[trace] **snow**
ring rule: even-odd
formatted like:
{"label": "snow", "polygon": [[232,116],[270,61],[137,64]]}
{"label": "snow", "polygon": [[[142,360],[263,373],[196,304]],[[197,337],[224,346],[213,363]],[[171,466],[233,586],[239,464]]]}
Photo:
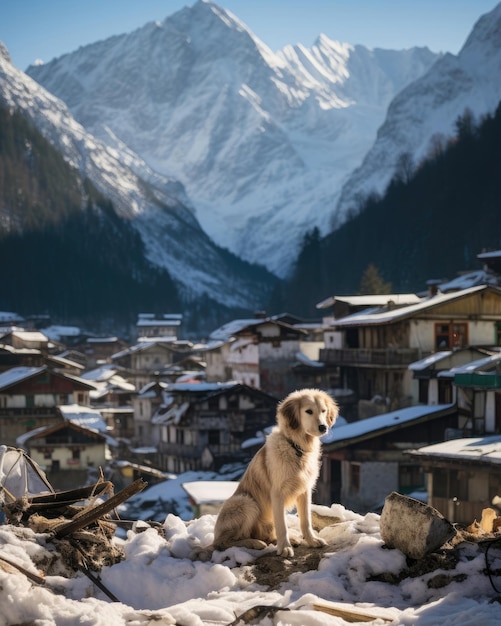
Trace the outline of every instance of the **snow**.
{"label": "snow", "polygon": [[336,210],[338,219],[342,218],[351,207],[360,205],[360,197],[365,197],[374,192],[382,194],[397,170],[399,157],[403,154],[410,154],[415,164],[420,163],[433,149],[434,138],[442,138],[446,141],[455,136],[455,121],[469,109],[477,122],[484,115],[495,111],[501,98],[500,82],[491,79],[499,73],[500,52],[499,33],[501,21],[501,4],[491,11],[480,18],[474,26],[465,44],[458,55],[447,54],[437,60],[428,71],[400,91],[389,104],[384,123],[379,127],[376,140],[366,153],[361,165],[354,170],[343,184]]}
{"label": "snow", "polygon": [[[341,626],[347,623],[343,619],[314,609],[314,605],[328,604],[381,617],[370,623],[409,626],[485,626],[499,623],[499,605],[487,574],[484,550],[465,544],[463,555],[450,571],[439,570],[404,578],[393,583],[383,582],[385,572],[396,577],[406,566],[406,557],[398,549],[385,549],[380,535],[379,516],[373,513],[359,515],[337,504],[327,507],[314,505],[315,512],[332,518],[332,523],[319,532],[329,545],[317,567],[302,573],[293,573],[275,589],[270,589],[253,578],[252,565],[262,552],[236,548],[214,553],[209,561],[191,560],[192,553],[208,548],[213,538],[215,516],[207,514],[187,522],[172,514],[165,515],[160,531],[143,524],[143,532],[128,531],[124,537],[113,540],[123,548],[125,558],[117,564],[103,568],[99,577],[102,583],[118,600],[113,602],[82,573],[70,575],[63,570],[46,577],[43,585],[35,584],[17,570],[0,567],[0,626],[33,623],[42,626],[84,624],[96,626],[136,626],[178,624],[185,626],[230,625],[244,612],[259,605],[272,605],[289,610],[261,617],[257,623],[266,626],[275,624],[301,626]],[[39,565],[54,557],[55,549],[48,536],[25,527],[0,526],[0,555],[34,574],[39,574]],[[176,481],[166,481],[162,486],[164,498],[188,499]],[[501,566],[501,553],[494,548],[489,552],[490,570],[495,573]],[[298,531],[298,518],[290,513],[287,520],[292,532]],[[286,567],[286,560],[273,556],[275,548],[269,547],[264,554]],[[448,583],[438,588],[433,583],[437,576],[448,576]],[[171,483],[175,490],[169,493]]]}
{"label": "snow", "polygon": [[3,389],[26,379],[44,371],[45,366],[39,367],[19,366],[10,369],[0,374],[0,389]]}
{"label": "snow", "polygon": [[[175,177],[183,183],[202,227],[215,242],[247,260],[263,264],[280,276],[291,268],[306,231],[317,225],[324,234],[329,228],[331,213],[342,185],[370,147],[393,95],[429,68],[438,56],[424,48],[404,51],[382,51],[331,41],[323,34],[313,47],[289,46],[275,54],[232,14],[212,3],[198,2],[166,18],[160,27],[149,24],[133,32],[90,45],[41,66],[31,66],[27,72],[68,104],[75,118],[98,139],[113,147],[125,145],[160,175]],[[287,229],[289,246],[276,246],[276,234]]]}
{"label": "snow", "polygon": [[470,296],[471,295],[489,289],[489,287],[484,285],[480,285],[455,292],[445,294],[439,293],[431,297],[422,299],[416,304],[411,304],[400,308],[385,310],[371,309],[366,309],[354,314],[335,320],[334,325],[337,327],[363,324],[365,325],[386,323],[411,316],[417,313],[427,310],[454,300]]}
{"label": "snow", "polygon": [[375,433],[382,430],[417,420],[424,416],[443,411],[447,409],[455,406],[455,404],[446,404],[444,405],[419,405],[405,408],[350,423],[340,426],[335,426],[326,433],[321,439],[324,444],[338,443],[371,433]]}
{"label": "snow", "polygon": [[479,461],[486,463],[501,464],[501,436],[497,436],[475,437],[456,439],[419,448],[420,449],[409,452],[414,455],[419,456],[460,459],[464,461]]}

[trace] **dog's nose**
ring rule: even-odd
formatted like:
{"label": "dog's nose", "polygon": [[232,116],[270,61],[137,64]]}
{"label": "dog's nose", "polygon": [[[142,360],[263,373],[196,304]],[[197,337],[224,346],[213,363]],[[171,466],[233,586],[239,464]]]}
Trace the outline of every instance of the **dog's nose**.
{"label": "dog's nose", "polygon": [[319,426],[319,430],[321,433],[325,433],[327,429],[327,428],[324,424],[320,424]]}

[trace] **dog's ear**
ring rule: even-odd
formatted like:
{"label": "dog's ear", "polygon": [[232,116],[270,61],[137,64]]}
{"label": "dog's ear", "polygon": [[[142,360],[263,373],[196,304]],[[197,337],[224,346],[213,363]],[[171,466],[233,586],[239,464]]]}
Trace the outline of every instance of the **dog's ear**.
{"label": "dog's ear", "polygon": [[327,403],[328,407],[327,414],[327,421],[329,428],[333,426],[339,414],[339,407],[336,401],[329,396],[328,395],[328,399]]}
{"label": "dog's ear", "polygon": [[278,404],[278,410],[283,416],[287,421],[289,426],[294,430],[298,429],[300,424],[299,419],[298,413],[299,405],[299,400],[296,398],[287,398]]}

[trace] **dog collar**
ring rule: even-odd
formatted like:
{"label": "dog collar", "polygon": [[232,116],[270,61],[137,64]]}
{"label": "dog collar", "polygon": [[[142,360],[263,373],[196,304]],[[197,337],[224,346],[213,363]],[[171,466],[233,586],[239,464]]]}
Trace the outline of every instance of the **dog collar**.
{"label": "dog collar", "polygon": [[301,447],[297,445],[294,441],[288,438],[286,438],[288,442],[295,451],[296,454],[299,458],[303,456],[304,452],[301,448]]}

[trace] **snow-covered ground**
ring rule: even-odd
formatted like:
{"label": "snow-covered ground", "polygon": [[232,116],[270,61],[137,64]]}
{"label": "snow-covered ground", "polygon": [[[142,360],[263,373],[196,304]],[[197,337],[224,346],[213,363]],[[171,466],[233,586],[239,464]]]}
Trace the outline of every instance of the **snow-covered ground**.
{"label": "snow-covered ground", "polygon": [[[23,573],[4,565],[3,557],[38,575],[54,555],[56,548],[47,535],[35,533],[27,527],[0,526],[0,626],[27,624],[39,626],[83,624],[109,626],[129,626],[175,624],[186,626],[256,623],[266,626],[276,624],[307,626],[347,624],[344,619],[318,610],[315,606],[328,604],[377,617],[370,623],[429,626],[477,626],[501,623],[501,611],[494,585],[501,589],[501,550],[492,545],[485,560],[485,547],[469,542],[438,556],[433,568],[413,566],[399,550],[384,547],[380,534],[380,517],[373,513],[362,516],[333,503],[331,507],[314,507],[326,525],[319,533],[328,543],[327,550],[297,549],[295,558],[283,559],[275,556],[273,547],[263,552],[234,548],[212,554],[208,560],[193,560],[193,553],[201,554],[212,543],[215,516],[207,514],[187,522],[172,513],[167,514],[160,529],[148,527],[142,532],[129,531],[122,537],[114,540],[124,550],[125,559],[100,571],[101,583],[120,601],[113,601],[82,573],[75,574],[60,568],[55,575],[46,575],[44,585],[32,582]],[[160,495],[166,503],[174,497],[184,518],[189,510],[186,492],[179,486],[186,480],[201,479],[199,474],[180,477],[138,494],[145,502]],[[270,613],[260,612],[254,621],[235,620],[251,608],[265,605],[283,608]],[[268,571],[283,579],[277,586],[269,587]],[[288,519],[292,532],[298,529],[297,517],[291,514]],[[294,573],[294,567],[301,559],[304,566]]]}

